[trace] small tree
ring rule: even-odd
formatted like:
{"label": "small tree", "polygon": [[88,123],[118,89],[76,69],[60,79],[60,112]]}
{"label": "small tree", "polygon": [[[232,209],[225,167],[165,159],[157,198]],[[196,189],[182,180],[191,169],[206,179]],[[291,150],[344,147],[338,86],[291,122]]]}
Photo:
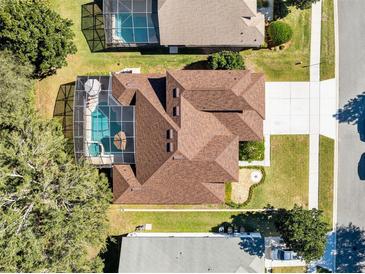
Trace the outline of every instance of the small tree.
{"label": "small tree", "polygon": [[289,4],[294,6],[298,8],[299,9],[305,9],[310,8],[312,4],[317,2],[320,0],[288,0],[288,2]]}
{"label": "small tree", "polygon": [[269,35],[273,46],[277,46],[285,43],[291,40],[293,33],[292,29],[291,29],[290,25],[287,24],[281,21],[275,21],[270,24],[268,30]]}
{"label": "small tree", "polygon": [[281,210],[281,216],[276,224],[278,230],[281,234],[283,239],[290,249],[298,253],[307,262],[309,262],[320,259],[323,255],[326,243],[326,234],[329,230],[327,223],[323,219],[322,212],[316,209],[307,210],[295,205],[293,209],[289,210]]}
{"label": "small tree", "polygon": [[69,19],[63,19],[46,5],[45,1],[39,0],[4,0],[0,6],[0,44],[2,49],[9,49],[24,63],[31,63],[34,67],[34,76],[39,77],[43,77],[53,73],[57,69],[67,65],[66,58],[68,54],[72,54],[76,52],[76,48],[72,40],[74,35],[71,29],[72,23]]}
{"label": "small tree", "polygon": [[219,70],[240,70],[245,69],[245,66],[243,58],[240,54],[239,52],[227,51],[220,51],[222,52],[211,54],[208,58],[208,65],[210,69]]}

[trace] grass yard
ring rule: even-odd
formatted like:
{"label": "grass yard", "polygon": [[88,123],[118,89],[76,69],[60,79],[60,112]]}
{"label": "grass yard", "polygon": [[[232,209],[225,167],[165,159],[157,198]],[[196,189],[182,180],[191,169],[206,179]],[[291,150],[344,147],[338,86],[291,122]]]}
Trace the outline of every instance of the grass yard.
{"label": "grass yard", "polygon": [[124,206],[116,205],[112,205],[108,213],[111,221],[110,224],[110,235],[120,235],[134,231],[136,226],[143,224],[150,223],[154,226],[152,232],[208,232],[215,226],[223,222],[229,222],[231,217],[235,212],[121,212],[120,209]]}
{"label": "grass yard", "polygon": [[[242,51],[242,53],[246,60],[246,65],[256,71],[265,73],[266,79],[268,81],[309,81],[310,45],[310,31],[311,21],[310,17],[311,13],[310,9],[302,11],[292,8],[290,8],[291,12],[283,21],[289,24],[293,30],[293,37],[288,48],[281,51],[275,51],[267,49]],[[294,64],[299,61],[303,63],[299,65]]]}
{"label": "grass yard", "polygon": [[334,170],[334,140],[330,138],[324,136],[320,136],[320,144],[319,173],[320,171],[319,180],[319,209],[324,211],[325,220],[332,226],[333,202],[333,192]]}
{"label": "grass yard", "polygon": [[295,266],[291,267],[276,267],[272,268],[272,273],[304,273],[306,272],[306,268],[302,266]]}
{"label": "grass yard", "polygon": [[335,47],[334,24],[334,0],[323,0],[322,5],[322,19],[321,42],[321,57],[320,74],[321,80],[331,79],[335,77]]}
{"label": "grass yard", "polygon": [[[52,6],[62,17],[71,19],[74,23],[73,29],[75,34],[74,40],[78,50],[76,54],[68,57],[68,66],[57,71],[57,74],[37,82],[36,87],[37,94],[36,99],[36,106],[40,113],[47,117],[52,117],[56,98],[61,85],[73,82],[78,75],[104,74],[111,71],[117,71],[126,67],[141,67],[142,72],[163,72],[167,69],[181,69],[187,65],[201,61],[206,59],[207,55],[181,54],[176,55],[162,54],[151,54],[141,53],[133,50],[120,52],[91,52],[81,28],[81,21],[82,5],[89,3],[91,0],[76,0],[72,1],[54,0],[49,0]],[[309,79],[309,67],[307,67],[309,60],[310,14],[310,10],[301,11],[292,9],[292,11],[284,20],[292,26],[294,31],[294,36],[291,44],[289,48],[285,50],[277,52],[266,49],[242,51],[242,55],[246,57],[246,63],[248,67],[256,71],[265,72],[267,80],[276,81],[304,81]],[[303,62],[301,65],[294,65],[299,60]]]}
{"label": "grass yard", "polygon": [[121,235],[135,231],[136,226],[148,223],[152,224],[152,232],[208,232],[217,231],[220,225],[231,223],[245,227],[246,231],[258,231],[266,235],[278,235],[273,223],[273,218],[268,218],[265,213],[257,212],[247,212],[243,213],[235,212],[154,212],[121,212],[122,205],[111,205],[108,214],[110,220],[110,235]]}
{"label": "grass yard", "polygon": [[309,153],[309,135],[278,135],[271,137],[271,167],[265,168],[266,174],[266,178],[264,182],[256,187],[253,191],[252,200],[244,207],[252,209],[265,207],[268,203],[275,207],[292,208],[295,203],[306,207],[308,203]]}

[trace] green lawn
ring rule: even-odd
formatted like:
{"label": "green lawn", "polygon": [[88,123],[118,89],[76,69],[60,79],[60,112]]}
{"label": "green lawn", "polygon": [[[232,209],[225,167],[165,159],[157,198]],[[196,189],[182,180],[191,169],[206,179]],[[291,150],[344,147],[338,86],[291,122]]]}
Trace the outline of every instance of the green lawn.
{"label": "green lawn", "polygon": [[334,0],[323,0],[322,5],[322,21],[321,44],[321,57],[320,74],[321,80],[331,79],[335,77],[335,48],[334,25]]}
{"label": "green lawn", "polygon": [[[302,11],[290,8],[291,12],[283,21],[289,24],[293,29],[293,37],[287,49],[279,51],[275,51],[267,49],[257,50],[250,50],[242,52],[246,59],[246,65],[256,71],[265,73],[266,80],[271,81],[309,81],[310,43],[310,26],[311,22],[310,17],[311,13],[310,9]],[[302,62],[302,64],[296,65],[295,62]]]}
{"label": "green lawn", "polygon": [[291,267],[278,267],[272,268],[272,273],[304,273],[306,272],[306,268],[301,266],[295,266]]}
{"label": "green lawn", "polygon": [[319,170],[320,173],[319,178],[319,209],[324,211],[325,220],[332,226],[333,202],[333,192],[334,170],[334,140],[330,138],[324,136],[320,136],[320,147]]}
{"label": "green lawn", "polygon": [[154,212],[121,212],[122,205],[111,205],[108,214],[110,220],[110,235],[120,235],[134,231],[136,226],[148,223],[152,223],[152,232],[216,232],[219,226],[225,224],[236,224],[239,226],[244,226],[247,231],[258,231],[266,235],[278,235],[274,226],[273,218],[267,218],[274,215],[258,212],[247,212],[243,213],[235,212]]}
{"label": "green lawn", "polygon": [[[36,99],[36,106],[41,114],[48,117],[52,116],[56,99],[60,86],[74,81],[77,75],[104,74],[111,71],[117,71],[126,67],[141,67],[142,72],[163,72],[167,69],[180,69],[186,66],[206,59],[207,55],[185,54],[172,55],[166,54],[156,54],[156,51],[149,54],[142,54],[138,51],[108,52],[91,52],[81,28],[81,21],[82,5],[89,3],[91,0],[75,0],[71,1],[55,0],[49,0],[52,6],[62,17],[69,18],[74,22],[75,42],[78,50],[77,54],[68,57],[68,66],[57,71],[57,74],[37,82],[36,87],[37,94]],[[292,12],[283,20],[292,25],[294,32],[294,36],[289,48],[279,52],[273,51],[267,49],[255,50],[247,50],[242,52],[246,59],[246,63],[248,67],[256,71],[266,73],[266,80],[277,81],[303,81],[309,79],[309,69],[307,65],[309,61],[310,10],[302,11],[293,9]],[[294,65],[297,60],[304,62],[302,65]],[[84,18],[83,21],[89,23],[90,19]],[[102,35],[103,31],[99,29],[99,34]]]}
{"label": "green lawn", "polygon": [[278,135],[276,136],[271,136],[271,166],[266,168],[266,177],[265,181],[254,189],[251,201],[244,207],[252,209],[257,208],[264,208],[268,203],[275,207],[292,208],[295,203],[306,207],[308,203],[308,193],[309,149],[309,139],[308,135]]}

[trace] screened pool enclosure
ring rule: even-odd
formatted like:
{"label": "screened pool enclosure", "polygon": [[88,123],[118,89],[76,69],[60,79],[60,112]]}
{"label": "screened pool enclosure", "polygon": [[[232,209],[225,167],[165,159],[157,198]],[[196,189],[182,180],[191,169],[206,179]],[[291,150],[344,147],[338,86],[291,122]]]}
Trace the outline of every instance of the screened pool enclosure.
{"label": "screened pool enclosure", "polygon": [[106,42],[108,46],[129,46],[138,45],[159,44],[159,31],[157,9],[157,0],[103,0],[103,11]]}
{"label": "screened pool enclosure", "polygon": [[123,106],[115,100],[112,94],[112,82],[110,76],[82,76],[77,78],[74,102],[74,148],[76,160],[84,158],[88,160],[93,164],[100,166],[110,166],[113,164],[132,164],[136,161],[134,155],[135,149],[135,111],[134,106]]}

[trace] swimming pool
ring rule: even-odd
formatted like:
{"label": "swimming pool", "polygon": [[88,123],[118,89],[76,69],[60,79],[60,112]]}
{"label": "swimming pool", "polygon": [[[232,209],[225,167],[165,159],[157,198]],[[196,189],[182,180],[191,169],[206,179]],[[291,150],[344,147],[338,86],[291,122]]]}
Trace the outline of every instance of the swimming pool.
{"label": "swimming pool", "polygon": [[[132,157],[134,153],[134,107],[121,107],[102,105],[98,105],[95,110],[91,114],[91,141],[102,144],[105,155],[114,155],[115,158],[124,160],[125,158]],[[120,150],[114,143],[114,136],[122,131],[126,136],[126,149]],[[102,151],[101,147],[96,143],[89,144],[89,152],[91,156],[95,157],[100,155]],[[124,117],[124,120],[121,118]]]}
{"label": "swimming pool", "polygon": [[149,12],[134,12],[130,11],[130,12],[117,13],[114,18],[115,18],[115,35],[124,43],[159,43],[159,31],[157,13]]}
{"label": "swimming pool", "polygon": [[[110,76],[80,76],[77,79],[74,103],[74,148],[76,160],[79,160],[86,156],[88,158],[94,158],[95,162],[97,157],[106,156],[112,156],[110,158],[114,164],[131,164],[135,163],[135,105],[125,106],[119,103],[112,95],[112,80]],[[96,79],[100,82],[102,87],[98,96],[97,105],[90,106],[88,103],[88,96],[86,93],[84,85],[90,79]],[[124,136],[123,147],[118,143],[114,144],[114,139],[117,136]]]}

